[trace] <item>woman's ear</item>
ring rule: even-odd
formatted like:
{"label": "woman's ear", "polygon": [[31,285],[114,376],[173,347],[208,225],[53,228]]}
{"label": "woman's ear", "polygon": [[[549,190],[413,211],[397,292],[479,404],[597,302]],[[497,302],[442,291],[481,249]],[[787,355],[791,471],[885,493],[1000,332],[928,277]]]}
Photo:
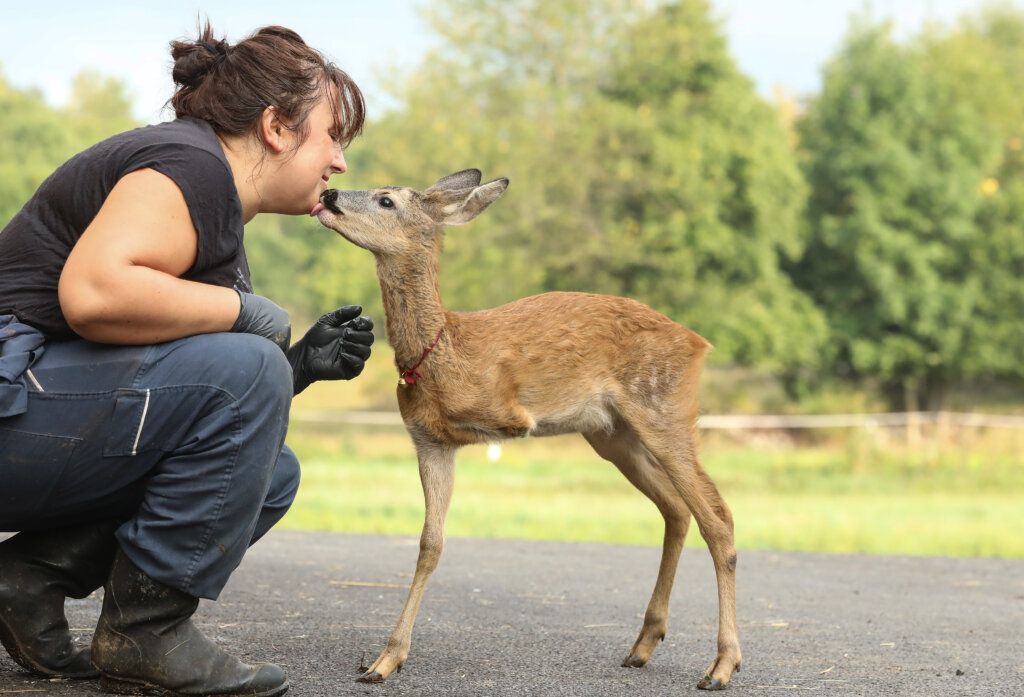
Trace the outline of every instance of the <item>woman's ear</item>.
{"label": "woman's ear", "polygon": [[272,153],[280,153],[284,151],[286,147],[285,136],[289,131],[281,121],[274,106],[267,106],[261,115],[260,124],[260,134],[263,141]]}

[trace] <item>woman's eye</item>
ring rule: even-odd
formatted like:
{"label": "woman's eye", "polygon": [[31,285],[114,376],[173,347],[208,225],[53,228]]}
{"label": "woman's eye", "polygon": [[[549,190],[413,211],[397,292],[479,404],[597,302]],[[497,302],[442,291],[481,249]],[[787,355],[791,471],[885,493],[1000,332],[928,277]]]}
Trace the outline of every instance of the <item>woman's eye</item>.
{"label": "woman's eye", "polygon": [[393,200],[388,197],[382,197],[379,201],[380,206],[387,208],[394,208],[395,204],[394,204]]}

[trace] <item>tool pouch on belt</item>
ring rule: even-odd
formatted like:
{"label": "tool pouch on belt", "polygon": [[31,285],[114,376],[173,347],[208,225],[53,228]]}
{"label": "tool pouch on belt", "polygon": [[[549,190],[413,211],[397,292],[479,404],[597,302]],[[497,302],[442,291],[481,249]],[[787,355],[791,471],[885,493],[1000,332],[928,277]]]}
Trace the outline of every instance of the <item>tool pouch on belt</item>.
{"label": "tool pouch on belt", "polygon": [[0,419],[21,414],[27,410],[28,402],[25,374],[44,352],[45,337],[42,333],[32,327],[19,322],[14,315],[0,315]]}

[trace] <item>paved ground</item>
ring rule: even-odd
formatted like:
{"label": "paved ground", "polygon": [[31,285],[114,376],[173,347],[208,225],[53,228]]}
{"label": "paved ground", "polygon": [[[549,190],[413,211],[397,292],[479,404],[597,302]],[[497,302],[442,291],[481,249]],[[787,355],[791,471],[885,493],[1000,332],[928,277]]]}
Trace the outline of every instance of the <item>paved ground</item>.
{"label": "paved ground", "polygon": [[[500,695],[645,696],[696,694],[695,685],[715,653],[716,596],[713,570],[706,550],[686,550],[678,573],[668,636],[645,669],[619,668],[639,630],[661,550],[643,547],[451,539],[429,588],[413,636],[412,653],[403,671],[377,687],[354,682],[361,659],[372,661],[383,646],[401,609],[417,550],[416,539],[274,531],[252,550],[218,603],[201,603],[197,622],[206,633],[248,661],[274,660],[287,668],[293,686],[288,696]],[[1024,696],[1024,561],[852,556],[741,551],[739,559],[739,615],[744,664],[729,686],[732,694],[814,691],[818,695]],[[19,670],[6,655],[0,655],[0,693],[81,697],[105,694],[96,682],[40,681]],[[76,634],[87,641],[101,602],[96,596],[69,604],[68,614]]]}

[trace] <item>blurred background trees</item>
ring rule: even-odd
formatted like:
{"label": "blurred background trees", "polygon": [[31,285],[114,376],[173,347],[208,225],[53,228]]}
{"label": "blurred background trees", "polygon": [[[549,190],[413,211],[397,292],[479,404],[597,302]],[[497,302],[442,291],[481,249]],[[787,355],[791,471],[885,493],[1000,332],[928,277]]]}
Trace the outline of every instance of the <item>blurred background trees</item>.
{"label": "blurred background trees", "polygon": [[[496,0],[462,0],[438,3],[431,22],[447,41],[395,95],[405,106],[368,127],[352,169],[353,186],[394,183],[423,188],[443,173],[476,166],[488,177],[508,176],[513,184],[502,202],[469,228],[448,230],[442,292],[453,310],[492,306],[521,296],[551,290],[584,290],[636,297],[712,338],[721,359],[769,369],[815,365],[827,336],[824,317],[782,269],[781,260],[798,258],[804,245],[801,216],[807,192],[796,155],[773,108],[756,95],[753,83],[738,71],[720,28],[704,2],[663,5],[649,11],[644,3],[620,0],[501,3]],[[329,267],[350,267],[352,250],[332,249],[324,255]]]}
{"label": "blurred background trees", "polygon": [[1024,364],[1019,334],[1022,278],[1021,232],[996,223],[1015,204],[1024,100],[1017,63],[1024,40],[1019,14],[991,10],[955,29],[930,27],[912,41],[897,44],[888,24],[856,23],[837,57],[826,67],[823,93],[812,100],[800,128],[810,192],[807,217],[811,238],[802,258],[792,269],[793,277],[829,318],[832,369],[855,378],[877,377],[893,405],[910,409],[938,407],[947,388],[957,381],[998,373],[1020,377]]}
{"label": "blurred background trees", "polygon": [[52,171],[71,156],[101,139],[137,125],[131,114],[131,100],[123,85],[115,80],[88,72],[80,73],[73,81],[71,98],[65,107],[55,109],[47,104],[38,91],[16,89],[6,82],[0,64],[0,227],[6,224]]}
{"label": "blurred background trees", "polygon": [[[404,185],[422,189],[444,174],[467,167],[480,167],[486,180],[506,175],[513,182],[503,201],[469,227],[449,229],[443,261],[442,295],[453,310],[483,308],[546,290],[577,290],[633,296],[696,330],[716,344],[715,365],[743,365],[781,378],[793,394],[806,394],[836,379],[874,385],[892,408],[937,408],[949,387],[971,381],[1024,378],[1024,150],[1024,13],[1007,6],[986,6],[954,26],[928,25],[916,36],[897,41],[888,24],[855,17],[844,43],[825,67],[821,94],[768,102],[738,69],[712,7],[704,0],[677,2],[642,0],[436,0],[428,17],[441,42],[412,74],[390,76],[394,109],[373,118],[349,152],[345,188]],[[129,97],[120,84],[89,73],[76,78],[72,102],[55,110],[36,93],[10,88],[0,76],[0,224],[6,222],[56,164],[95,141],[131,126]],[[258,292],[274,297],[302,320],[353,301],[380,317],[379,291],[370,254],[336,239],[310,219],[260,216],[247,228],[247,246]]]}

